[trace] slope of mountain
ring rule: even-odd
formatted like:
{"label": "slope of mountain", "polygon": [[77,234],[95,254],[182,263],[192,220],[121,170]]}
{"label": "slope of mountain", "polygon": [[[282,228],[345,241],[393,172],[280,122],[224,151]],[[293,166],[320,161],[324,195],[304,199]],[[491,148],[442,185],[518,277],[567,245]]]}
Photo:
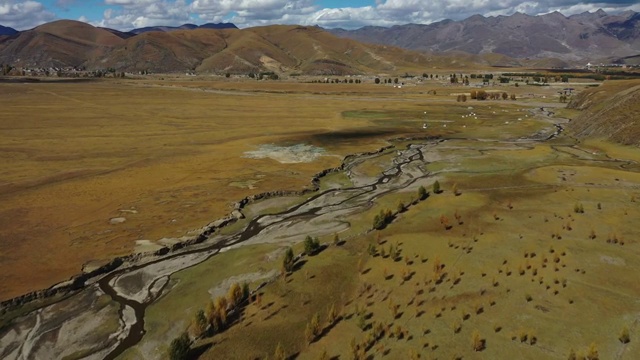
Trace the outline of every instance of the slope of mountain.
{"label": "slope of mountain", "polygon": [[640,145],[640,124],[637,120],[640,116],[640,80],[635,80],[623,81],[605,82],[602,86],[584,91],[569,103],[567,107],[583,111],[569,125],[569,130],[577,136],[582,138],[589,137],[605,138],[627,145]]}
{"label": "slope of mountain", "polygon": [[168,32],[146,32],[127,39],[121,44],[112,48],[106,56],[88,63],[88,68],[98,68],[111,67],[123,71],[140,71],[145,70],[155,72],[181,72],[194,70],[204,59],[223,50],[227,45],[221,34],[214,30],[198,29],[196,30],[184,30]]}
{"label": "slope of mountain", "polygon": [[184,24],[180,26],[176,27],[166,26],[159,26],[139,28],[131,30],[130,33],[137,34],[142,34],[140,33],[155,31],[168,32],[180,30],[190,30],[202,28],[209,29],[237,29],[237,25],[230,23],[208,23],[199,26],[194,24]]}
{"label": "slope of mountain", "polygon": [[0,25],[0,35],[13,35],[17,33],[18,33],[18,31],[10,27],[7,27]]}
{"label": "slope of mountain", "polygon": [[363,44],[354,40],[337,37],[318,27],[290,26],[268,26],[243,29],[216,29],[185,27],[185,29],[168,31],[149,31],[138,34],[127,33],[94,27],[85,23],[64,20],[51,23],[8,37],[0,37],[0,63],[23,67],[84,67],[90,70],[113,68],[118,71],[187,72],[242,73],[268,71],[279,73],[290,73],[338,75],[371,73],[394,74],[409,72],[420,74],[429,69],[457,67],[480,63],[489,66],[517,66],[519,62],[502,55],[486,54],[480,56],[463,53],[447,56],[415,52],[390,46]]}
{"label": "slope of mountain", "polygon": [[615,15],[609,15],[603,10],[592,13],[588,12],[567,17],[557,12],[536,16],[531,16],[519,13],[508,16],[487,17],[475,15],[461,21],[446,20],[428,25],[409,24],[387,28],[381,27],[365,27],[355,30],[334,29],[329,31],[341,37],[350,38],[365,42],[392,45],[414,50],[442,52],[456,50],[474,54],[489,53],[496,53],[515,58],[538,58],[553,57],[567,61],[580,61],[630,56],[640,54],[640,14],[630,11]]}

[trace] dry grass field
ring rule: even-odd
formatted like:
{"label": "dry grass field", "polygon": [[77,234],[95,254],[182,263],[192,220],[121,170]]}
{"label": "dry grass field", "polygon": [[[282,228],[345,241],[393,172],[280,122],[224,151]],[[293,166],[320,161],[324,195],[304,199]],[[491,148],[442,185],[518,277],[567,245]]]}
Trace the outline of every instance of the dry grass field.
{"label": "dry grass field", "polygon": [[[177,81],[116,81],[69,83],[13,83],[0,85],[0,94],[5,101],[0,119],[0,238],[0,298],[4,300],[29,291],[48,287],[79,272],[85,264],[95,264],[136,250],[136,240],[156,240],[166,237],[179,237],[229,213],[234,202],[248,195],[270,190],[299,190],[309,186],[311,175],[323,169],[337,166],[346,154],[375,149],[386,144],[384,139],[416,131],[418,122],[402,128],[392,126],[372,126],[368,119],[342,117],[342,113],[355,109],[383,110],[404,103],[415,110],[435,99],[451,103],[451,97],[424,95],[430,87],[422,86],[402,90],[370,84],[306,84],[271,82]],[[264,144],[290,145],[308,144],[323,148],[325,152],[311,162],[281,164],[278,160],[246,158],[244,153],[257,150]],[[116,218],[127,218],[123,223],[110,223]]]}

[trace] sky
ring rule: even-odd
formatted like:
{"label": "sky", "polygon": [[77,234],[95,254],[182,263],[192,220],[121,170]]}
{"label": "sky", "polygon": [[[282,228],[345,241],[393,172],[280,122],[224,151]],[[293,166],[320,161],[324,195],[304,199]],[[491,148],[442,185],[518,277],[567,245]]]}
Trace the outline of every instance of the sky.
{"label": "sky", "polygon": [[202,24],[210,22],[232,22],[241,28],[261,25],[282,24],[318,25],[324,27],[353,29],[368,25],[389,26],[411,23],[426,24],[446,19],[461,20],[476,14],[487,16],[508,15],[518,12],[535,15],[558,11],[567,15],[602,9],[612,14],[628,10],[640,12],[640,2],[636,0],[583,1],[569,0],[401,0],[167,0],[0,0],[0,25],[9,26],[19,30],[26,30],[46,22],[62,19],[80,20],[96,26],[107,27],[125,31],[141,27],[162,25],[177,26],[186,23]]}

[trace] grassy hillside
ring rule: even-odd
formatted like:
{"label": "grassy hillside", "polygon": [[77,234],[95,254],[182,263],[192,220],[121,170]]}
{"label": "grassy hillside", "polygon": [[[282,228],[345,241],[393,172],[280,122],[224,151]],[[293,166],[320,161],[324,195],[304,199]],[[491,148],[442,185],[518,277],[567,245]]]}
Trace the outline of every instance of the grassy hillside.
{"label": "grassy hillside", "polygon": [[638,120],[640,116],[640,81],[636,80],[624,81],[606,82],[602,86],[585,91],[578,95],[574,100],[569,103],[568,107],[572,109],[583,110],[570,125],[570,130],[577,136],[583,138],[587,137],[606,138],[627,145],[640,145],[640,124]]}

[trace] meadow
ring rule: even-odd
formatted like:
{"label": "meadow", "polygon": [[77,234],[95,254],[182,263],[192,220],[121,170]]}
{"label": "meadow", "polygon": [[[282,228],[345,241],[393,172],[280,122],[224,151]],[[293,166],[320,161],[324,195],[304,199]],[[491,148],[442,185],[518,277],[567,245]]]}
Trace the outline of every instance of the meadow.
{"label": "meadow", "polygon": [[[398,88],[383,85],[189,80],[182,78],[108,81],[77,84],[2,84],[0,91],[10,104],[3,116],[2,161],[12,166],[0,174],[2,223],[2,299],[58,282],[88,266],[137,250],[136,240],[146,239],[155,245],[162,238],[181,237],[232,211],[235,200],[264,191],[308,189],[312,174],[344,163],[344,169],[321,179],[319,192],[257,201],[243,209],[245,218],[215,234],[213,240],[235,236],[262,215],[262,232],[200,263],[170,275],[162,295],[145,309],[145,337],[119,357],[124,359],[167,358],[171,342],[185,331],[194,338],[191,355],[204,359],[224,358],[377,359],[571,358],[631,358],[637,351],[638,284],[634,275],[639,268],[636,220],[640,215],[638,183],[640,179],[637,150],[597,140],[581,142],[555,131],[576,113],[563,109],[554,87],[496,86],[494,90],[516,94],[517,100],[455,101],[469,89],[433,81]],[[247,283],[252,290],[268,282],[232,313],[225,328],[195,335],[198,310],[209,313],[211,301],[228,294],[233,284]],[[289,245],[300,257],[291,271],[282,271],[282,260]],[[315,254],[304,254],[304,235],[317,236],[322,246]],[[386,226],[372,230],[375,216],[389,210],[394,213]],[[372,151],[391,145],[385,151],[343,159],[348,154]],[[419,199],[420,186],[430,195]]]}

